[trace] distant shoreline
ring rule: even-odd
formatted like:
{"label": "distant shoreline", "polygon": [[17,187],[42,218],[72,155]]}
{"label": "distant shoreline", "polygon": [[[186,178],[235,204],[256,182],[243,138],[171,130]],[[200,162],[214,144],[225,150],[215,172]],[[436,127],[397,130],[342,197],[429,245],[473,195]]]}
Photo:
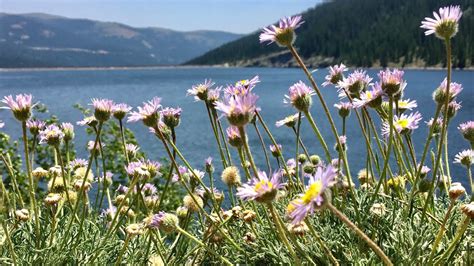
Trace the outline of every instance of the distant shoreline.
{"label": "distant shoreline", "polygon": [[[169,69],[178,68],[182,69],[191,68],[293,68],[295,67],[263,66],[248,67],[246,66],[237,66],[215,65],[169,65],[165,66],[127,66],[105,67],[43,67],[9,68],[0,68],[0,72],[16,72],[39,71],[92,71],[96,70],[101,71],[126,70],[142,70],[155,69]],[[417,67],[409,66],[401,69],[412,70],[445,70],[445,68],[437,67]],[[453,70],[473,71],[474,67],[468,67],[461,69],[455,69]],[[373,69],[382,69],[382,67],[356,67],[354,68]],[[326,69],[325,68],[317,68],[320,69]]]}

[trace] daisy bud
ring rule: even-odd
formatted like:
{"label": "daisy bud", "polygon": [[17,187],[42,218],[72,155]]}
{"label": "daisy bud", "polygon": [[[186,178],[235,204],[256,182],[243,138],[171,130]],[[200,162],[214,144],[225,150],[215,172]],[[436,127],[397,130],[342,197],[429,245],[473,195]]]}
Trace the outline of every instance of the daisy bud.
{"label": "daisy bud", "polygon": [[226,129],[226,132],[229,144],[232,146],[237,148],[242,147],[243,143],[243,139],[241,138],[240,133],[238,128],[234,126],[231,126]]}
{"label": "daisy bud", "polygon": [[[454,117],[457,113],[457,111],[462,107],[459,102],[453,101],[449,103],[448,106],[447,114],[449,118],[450,118]],[[444,108],[443,110],[443,115],[444,113]]]}
{"label": "daisy bud", "polygon": [[30,212],[26,209],[15,210],[15,216],[17,220],[24,222],[28,221],[30,217],[29,213]]}
{"label": "daisy bud", "polygon": [[308,160],[308,156],[307,158],[306,154],[299,154],[297,158],[298,162],[302,164],[306,162]]}
{"label": "daisy bud", "polygon": [[455,182],[451,184],[451,187],[450,187],[448,192],[450,199],[454,201],[466,192],[464,187],[463,187],[461,183],[457,182]]}
{"label": "daisy bud", "polygon": [[212,163],[213,158],[212,157],[208,157],[205,161],[205,166],[206,172],[211,173],[213,173],[215,169],[214,168],[214,167]]}
{"label": "daisy bud", "polygon": [[318,165],[321,161],[320,157],[317,155],[311,155],[309,159],[310,159],[311,163],[314,165]]}
{"label": "daisy bud", "polygon": [[310,174],[314,173],[315,167],[313,164],[308,162],[309,163],[305,163],[303,166],[303,169],[304,173],[309,174]]}
{"label": "daisy bud", "polygon": [[238,168],[234,166],[229,166],[223,170],[221,177],[222,181],[228,186],[237,186],[239,185],[241,181],[241,177]]}
{"label": "daisy bud", "polygon": [[116,205],[120,205],[120,204],[128,206],[129,202],[129,199],[124,197],[126,196],[122,194],[118,195],[117,195],[114,201],[114,202]]}
{"label": "daisy bud", "polygon": [[278,157],[281,156],[282,152],[282,146],[279,144],[275,145],[277,146],[273,145],[270,145],[269,147],[271,152],[274,157]]}

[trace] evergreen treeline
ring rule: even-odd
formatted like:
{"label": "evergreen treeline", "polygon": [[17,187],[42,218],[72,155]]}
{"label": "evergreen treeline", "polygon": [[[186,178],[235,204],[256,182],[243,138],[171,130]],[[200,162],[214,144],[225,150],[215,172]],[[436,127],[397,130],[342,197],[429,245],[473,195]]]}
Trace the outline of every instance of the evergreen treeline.
{"label": "evergreen treeline", "polygon": [[[420,66],[431,66],[445,62],[444,58],[445,54],[443,43],[435,38],[424,38],[424,30],[419,28],[424,17],[432,17],[432,11],[447,5],[460,5],[463,11],[458,35],[453,40],[453,66],[461,68],[472,65],[474,60],[474,0],[334,0],[319,5],[303,13],[303,17],[306,22],[297,30],[298,35],[296,45],[303,57],[320,56],[326,58],[334,58],[333,63],[342,61],[352,66],[371,66],[378,62],[382,66],[386,67],[388,63],[395,63],[402,66],[412,63],[416,60],[422,60]],[[186,64],[214,64],[233,63],[239,60],[249,59],[277,52],[283,49],[273,45],[260,44],[258,40],[259,31],[224,45],[190,61]],[[284,56],[273,60],[289,60]]]}

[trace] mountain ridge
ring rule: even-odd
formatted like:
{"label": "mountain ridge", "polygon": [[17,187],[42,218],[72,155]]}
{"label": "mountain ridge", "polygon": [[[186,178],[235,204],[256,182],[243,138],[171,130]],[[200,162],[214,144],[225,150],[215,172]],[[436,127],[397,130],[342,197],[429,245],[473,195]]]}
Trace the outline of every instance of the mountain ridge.
{"label": "mountain ridge", "polygon": [[[342,62],[350,66],[365,67],[443,67],[445,63],[444,43],[433,36],[424,36],[424,30],[419,28],[422,20],[426,17],[432,16],[432,12],[440,7],[455,4],[460,5],[464,13],[460,21],[459,34],[452,40],[453,52],[453,66],[459,68],[471,68],[474,63],[474,0],[360,0],[356,1],[346,0],[334,0],[321,3],[301,14],[305,22],[296,31],[297,35],[295,46],[310,67],[323,67]],[[248,67],[294,67],[298,65],[289,53],[276,45],[259,44],[259,29],[253,33],[214,49],[185,63],[185,65],[218,65]]]}
{"label": "mountain ridge", "polygon": [[205,52],[242,36],[238,34],[211,30],[179,31],[158,27],[133,27],[119,22],[107,22],[88,19],[78,19],[42,13],[12,14],[1,12],[0,17],[0,68],[45,67],[121,67],[144,66],[178,65]]}

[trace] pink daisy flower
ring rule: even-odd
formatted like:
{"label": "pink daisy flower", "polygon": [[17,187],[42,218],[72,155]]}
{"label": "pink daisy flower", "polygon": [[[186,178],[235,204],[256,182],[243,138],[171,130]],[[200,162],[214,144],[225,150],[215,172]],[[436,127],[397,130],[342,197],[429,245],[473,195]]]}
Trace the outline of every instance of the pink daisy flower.
{"label": "pink daisy flower", "polygon": [[458,28],[458,22],[462,16],[462,12],[460,6],[447,6],[439,9],[439,13],[433,12],[433,18],[426,17],[424,21],[420,22],[423,24],[419,27],[425,29],[426,29],[425,34],[426,36],[434,33],[437,37],[444,40],[451,38],[457,34]]}
{"label": "pink daisy flower", "polygon": [[268,44],[275,42],[280,46],[284,47],[289,46],[293,44],[296,37],[294,31],[296,29],[304,23],[302,16],[298,16],[288,17],[282,18],[279,22],[278,26],[273,25],[263,28],[262,32],[259,37],[260,43],[268,42]]}

